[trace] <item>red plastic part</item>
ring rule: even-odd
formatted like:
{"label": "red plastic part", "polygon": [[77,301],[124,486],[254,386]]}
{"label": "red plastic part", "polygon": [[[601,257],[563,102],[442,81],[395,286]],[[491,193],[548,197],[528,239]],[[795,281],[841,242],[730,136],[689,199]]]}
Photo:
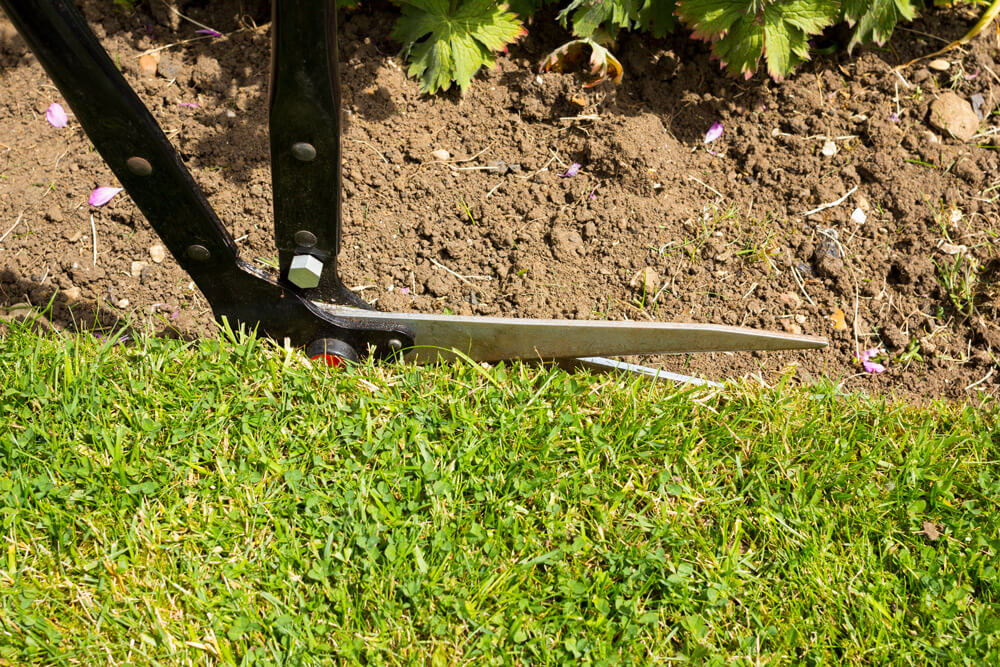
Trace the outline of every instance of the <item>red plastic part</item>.
{"label": "red plastic part", "polygon": [[344,358],[340,356],[331,354],[318,354],[310,358],[314,361],[319,360],[324,362],[328,367],[335,368],[342,368],[346,363]]}

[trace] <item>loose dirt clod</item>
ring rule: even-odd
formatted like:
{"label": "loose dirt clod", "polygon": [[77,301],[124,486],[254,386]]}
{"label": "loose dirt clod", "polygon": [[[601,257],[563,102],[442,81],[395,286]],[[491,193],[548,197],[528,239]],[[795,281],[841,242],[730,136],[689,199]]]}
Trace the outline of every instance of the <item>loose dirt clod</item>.
{"label": "loose dirt clod", "polygon": [[964,142],[970,140],[979,130],[979,120],[974,111],[971,104],[954,93],[949,91],[943,94],[930,105],[930,124],[941,131],[947,133]]}
{"label": "loose dirt clod", "polygon": [[655,295],[661,283],[660,275],[651,267],[646,267],[634,275],[629,284],[634,288],[648,295]]}

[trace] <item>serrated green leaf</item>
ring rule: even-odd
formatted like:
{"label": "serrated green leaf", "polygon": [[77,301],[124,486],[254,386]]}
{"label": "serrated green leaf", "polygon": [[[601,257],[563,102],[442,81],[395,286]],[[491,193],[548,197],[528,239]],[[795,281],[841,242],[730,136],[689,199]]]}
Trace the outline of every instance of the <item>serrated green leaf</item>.
{"label": "serrated green leaf", "polygon": [[793,0],[774,5],[780,8],[782,20],[808,34],[817,34],[821,32],[836,20],[839,8],[837,0]]}
{"label": "serrated green leaf", "polygon": [[844,0],[841,9],[841,16],[851,25],[855,25],[855,31],[848,45],[849,54],[859,44],[873,41],[878,44],[884,44],[891,36],[895,25],[901,20],[912,20],[916,15],[916,4],[910,0],[872,0],[869,4],[862,0]]}
{"label": "serrated green leaf", "polygon": [[713,53],[726,65],[730,72],[748,77],[755,72],[762,56],[766,59],[768,73],[775,78],[780,78],[790,73],[794,67],[809,58],[808,37],[819,33],[838,18],[839,8],[837,0],[775,0],[767,5],[751,0],[679,0],[677,12],[681,19],[694,30],[694,36],[711,40]]}
{"label": "serrated green leaf", "polygon": [[649,32],[656,38],[662,38],[674,30],[677,20],[675,15],[676,5],[676,0],[646,0],[639,11],[638,23],[641,28]]}
{"label": "serrated green leaf", "polygon": [[402,5],[402,11],[391,36],[403,45],[403,53],[409,57],[410,65],[408,74],[420,79],[422,92],[429,93],[449,89],[454,80],[463,91],[481,67],[494,65],[493,53],[504,48],[523,34],[524,30],[516,16],[508,11],[506,5],[489,0],[466,0],[453,7],[450,0],[407,0]]}
{"label": "serrated green leaf", "polygon": [[[753,5],[752,1],[714,0],[679,0],[677,4],[677,16],[694,31],[693,36],[700,39],[713,40],[724,36],[736,22],[747,17],[750,13]],[[725,50],[738,49],[735,45],[728,45]]]}
{"label": "serrated green leaf", "polygon": [[744,18],[731,25],[731,30],[713,45],[713,51],[727,67],[731,73],[743,75],[748,78],[756,71],[757,65],[763,53],[765,40],[764,26],[753,19]]}

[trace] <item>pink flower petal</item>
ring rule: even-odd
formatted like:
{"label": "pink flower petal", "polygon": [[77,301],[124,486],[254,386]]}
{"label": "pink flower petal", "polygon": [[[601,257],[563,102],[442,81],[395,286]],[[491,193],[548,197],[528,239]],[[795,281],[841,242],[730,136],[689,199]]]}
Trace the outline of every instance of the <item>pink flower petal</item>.
{"label": "pink flower petal", "polygon": [[571,178],[578,174],[582,166],[582,164],[573,162],[564,174],[559,174],[560,177],[565,178]]}
{"label": "pink flower petal", "polygon": [[51,125],[57,128],[63,128],[67,126],[68,118],[64,109],[59,103],[52,103],[46,111],[46,118]]}
{"label": "pink flower petal", "polygon": [[122,191],[122,188],[103,186],[95,189],[91,194],[89,200],[89,205],[97,207],[102,206],[106,204],[115,196]]}
{"label": "pink flower petal", "polygon": [[221,37],[222,33],[212,29],[201,29],[194,31],[198,34],[202,34],[214,37]]}
{"label": "pink flower petal", "polygon": [[187,108],[199,108],[200,104],[197,103],[179,102],[178,105],[179,106]]}
{"label": "pink flower petal", "polygon": [[857,359],[860,361],[865,372],[872,373],[881,373],[885,371],[886,367],[879,363],[870,361],[871,358],[877,356],[883,352],[880,348],[873,348],[861,351],[856,354]]}
{"label": "pink flower petal", "polygon": [[705,135],[704,142],[706,144],[710,143],[720,138],[723,133],[723,125],[719,122],[714,122]]}

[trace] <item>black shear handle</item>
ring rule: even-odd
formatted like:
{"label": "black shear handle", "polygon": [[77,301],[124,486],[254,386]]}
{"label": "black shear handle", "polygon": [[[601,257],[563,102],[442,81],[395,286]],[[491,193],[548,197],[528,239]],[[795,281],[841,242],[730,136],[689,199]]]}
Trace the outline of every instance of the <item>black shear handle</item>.
{"label": "black shear handle", "polygon": [[234,241],[217,217],[157,123],[117,69],[77,9],[68,0],[0,0],[3,7],[38,59],[61,92],[94,145],[185,271],[189,273],[208,298],[218,289],[217,280],[212,279],[222,268],[236,268],[238,254]]}
{"label": "black shear handle", "polygon": [[232,326],[243,324],[275,339],[289,338],[296,345],[327,337],[342,340],[363,353],[370,347],[381,357],[412,344],[412,336],[405,327],[394,325],[367,327],[329,316],[286,285],[280,284],[240,259],[234,240],[219,220],[155,120],[123,78],[77,9],[67,0],[0,0],[2,6],[69,104],[86,133],[126,190],[181,266],[192,277],[212,306],[217,319],[227,318]]}

